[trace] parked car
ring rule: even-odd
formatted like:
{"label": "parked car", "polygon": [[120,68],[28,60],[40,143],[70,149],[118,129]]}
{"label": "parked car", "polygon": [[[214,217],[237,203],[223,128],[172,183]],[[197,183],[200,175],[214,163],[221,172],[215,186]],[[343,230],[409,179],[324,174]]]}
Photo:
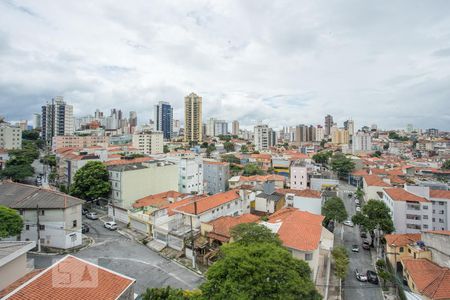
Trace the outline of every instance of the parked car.
{"label": "parked car", "polygon": [[368,238],[367,237],[367,234],[365,232],[361,232],[360,237],[364,239]]}
{"label": "parked car", "polygon": [[358,281],[365,282],[367,281],[367,276],[363,274],[358,272],[358,269],[355,269],[355,276]]}
{"label": "parked car", "polygon": [[357,245],[352,245],[352,252],[359,252],[359,246]]}
{"label": "parked car", "polygon": [[87,215],[85,214],[89,213],[89,210],[84,208],[82,210],[82,215]]}
{"label": "parked car", "polygon": [[367,274],[367,281],[374,284],[378,284],[378,278],[376,272],[369,270],[368,269],[366,276]]}
{"label": "parked car", "polygon": [[361,207],[360,206],[356,206],[356,212],[360,212],[361,211]]}
{"label": "parked car", "polygon": [[358,206],[360,203],[360,201],[356,198],[355,197],[355,202]]}
{"label": "parked car", "polygon": [[347,220],[343,222],[344,225],[352,227],[354,226],[353,222],[351,220]]}
{"label": "parked car", "polygon": [[366,250],[370,250],[370,243],[368,241],[364,241],[362,245],[362,248]]}
{"label": "parked car", "polygon": [[82,232],[83,234],[89,232],[89,228],[86,224],[82,224],[82,228],[81,226],[82,230]]}
{"label": "parked car", "polygon": [[118,227],[116,223],[111,221],[112,222],[106,222],[104,225],[104,227],[110,230],[117,230]]}
{"label": "parked car", "polygon": [[86,218],[93,220],[97,220],[98,218],[98,216],[96,212],[90,212],[86,213]]}
{"label": "parked car", "polygon": [[352,197],[354,195],[352,193],[348,193],[348,197]]}

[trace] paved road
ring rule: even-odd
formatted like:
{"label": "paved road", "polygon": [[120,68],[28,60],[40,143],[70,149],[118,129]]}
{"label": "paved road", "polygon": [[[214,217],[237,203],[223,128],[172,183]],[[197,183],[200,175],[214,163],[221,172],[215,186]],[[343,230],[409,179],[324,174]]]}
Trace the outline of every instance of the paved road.
{"label": "paved road", "polygon": [[[382,296],[380,286],[368,283],[359,282],[355,277],[354,271],[356,268],[361,272],[365,272],[368,270],[374,270],[371,259],[370,252],[361,248],[362,241],[360,237],[358,226],[352,227],[344,226],[344,245],[348,250],[350,261],[349,272],[343,284],[343,298],[348,300],[365,299],[375,300],[382,299]],[[339,192],[339,195],[343,200],[350,217],[355,214],[355,202],[349,197],[347,192]],[[340,186],[341,190],[354,192],[355,188],[347,185]],[[359,253],[355,253],[351,251],[352,245],[359,245],[360,247]],[[340,228],[335,231],[335,238],[341,239]]]}
{"label": "paved road", "polygon": [[[168,285],[179,288],[188,289],[192,289],[197,287],[202,283],[203,279],[193,272],[173,262],[162,257],[145,246],[127,238],[114,231],[110,231],[104,228],[101,220],[82,220],[90,227],[90,231],[87,235],[93,237],[96,243],[86,249],[74,254],[74,255],[133,278],[137,280],[135,288],[135,292],[139,294],[143,292],[149,287],[163,287]],[[38,256],[34,255],[36,268],[44,268],[49,266],[55,258],[60,260],[61,256]]]}

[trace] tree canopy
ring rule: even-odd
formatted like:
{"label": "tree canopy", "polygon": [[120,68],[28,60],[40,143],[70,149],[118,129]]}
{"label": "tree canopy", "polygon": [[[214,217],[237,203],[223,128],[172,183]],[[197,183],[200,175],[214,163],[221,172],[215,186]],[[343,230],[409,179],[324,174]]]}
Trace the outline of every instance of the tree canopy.
{"label": "tree canopy", "polygon": [[212,143],[208,145],[206,151],[206,153],[208,158],[212,155],[210,154],[216,150],[216,149],[215,145],[216,144]]}
{"label": "tree canopy", "polygon": [[22,132],[22,139],[27,140],[38,140],[40,135],[38,130],[25,130],[23,131]]}
{"label": "tree canopy", "polygon": [[340,223],[347,219],[348,217],[347,210],[346,212],[345,206],[341,198],[337,197],[332,197],[325,202],[322,208],[322,213],[325,217],[325,221],[327,222],[331,220],[334,220]]}
{"label": "tree canopy", "polygon": [[362,207],[362,211],[357,213],[352,217],[352,221],[356,224],[360,225],[365,229],[371,231],[378,229],[382,230],[385,233],[390,233],[394,231],[394,226],[390,214],[390,210],[384,202],[376,200],[371,199]]}
{"label": "tree canopy", "polygon": [[262,175],[266,173],[257,165],[253,163],[249,163],[244,166],[244,168],[243,175],[246,176],[258,175]]}
{"label": "tree canopy", "polygon": [[225,154],[227,155],[222,155],[222,157],[221,158],[223,162],[226,162],[234,164],[238,164],[240,163],[240,159],[235,156],[236,155],[230,154]]}
{"label": "tree canopy", "polygon": [[240,152],[243,153],[248,153],[249,151],[248,146],[246,145],[242,145],[240,149]]}
{"label": "tree canopy", "polygon": [[0,238],[4,238],[12,236],[16,236],[20,234],[23,228],[23,221],[21,217],[16,210],[8,208],[8,207],[0,205]]}
{"label": "tree canopy", "polygon": [[354,162],[349,158],[347,158],[344,154],[340,153],[336,153],[331,159],[330,163],[331,167],[332,170],[337,173],[339,177],[345,177],[350,174],[353,170],[355,166]]}
{"label": "tree canopy", "polygon": [[235,149],[235,144],[231,142],[227,141],[228,142],[224,142],[223,145],[226,152],[233,152]]}
{"label": "tree canopy", "polygon": [[337,276],[341,279],[345,278],[348,272],[349,261],[349,257],[346,248],[342,246],[336,246],[332,251],[332,256],[335,262],[335,270],[336,276]]}
{"label": "tree canopy", "polygon": [[282,244],[277,234],[273,233],[270,229],[262,225],[254,223],[244,223],[233,227],[230,231],[231,236],[236,243],[247,245],[253,243],[269,243],[277,245],[281,245]]}
{"label": "tree canopy", "polygon": [[27,177],[31,177],[34,173],[34,169],[31,165],[33,161],[39,157],[39,152],[38,148],[34,142],[24,140],[22,144],[22,149],[17,149],[9,151],[10,158],[7,162],[4,170],[0,171],[0,178],[9,178],[15,181],[24,181]]}
{"label": "tree canopy", "polygon": [[312,158],[316,163],[325,164],[327,163],[329,159],[332,155],[332,152],[330,151],[322,151],[313,155]]}
{"label": "tree canopy", "polygon": [[450,170],[450,160],[446,160],[443,164],[441,168],[441,169],[446,170]]}
{"label": "tree canopy", "polygon": [[194,290],[192,291],[188,290],[184,290],[168,286],[164,288],[148,288],[141,296],[143,300],[179,300],[196,299],[200,299],[201,294],[201,290]]}
{"label": "tree canopy", "polygon": [[108,172],[106,166],[102,163],[98,161],[90,161],[76,172],[73,185],[70,187],[70,191],[71,195],[78,197],[85,200],[91,201],[99,198],[108,196],[111,188],[110,184],[108,180]]}

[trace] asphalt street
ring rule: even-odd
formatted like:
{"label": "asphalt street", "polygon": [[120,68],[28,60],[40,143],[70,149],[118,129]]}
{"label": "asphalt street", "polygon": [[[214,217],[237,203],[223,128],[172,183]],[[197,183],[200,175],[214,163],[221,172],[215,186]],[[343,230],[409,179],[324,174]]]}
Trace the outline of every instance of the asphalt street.
{"label": "asphalt street", "polygon": [[[382,299],[382,295],[380,286],[365,282],[358,281],[355,276],[355,269],[358,269],[358,271],[364,273],[368,270],[375,270],[372,263],[370,251],[362,249],[362,241],[359,229],[356,224],[354,227],[344,226],[343,243],[349,254],[350,262],[348,275],[343,283],[343,298],[348,300],[365,299],[375,300]],[[350,219],[356,212],[356,206],[354,200],[348,196],[348,192],[354,193],[355,187],[344,184],[340,185],[339,198],[340,196],[343,200]],[[339,239],[339,243],[342,244],[341,239],[341,229],[339,226],[335,232],[335,239]],[[359,253],[352,252],[352,245],[359,245]]]}
{"label": "asphalt street", "polygon": [[[89,247],[73,255],[87,260],[120,273],[136,279],[135,292],[139,294],[143,292],[150,287],[163,287],[169,285],[173,287],[187,289],[193,289],[199,286],[203,280],[199,275],[161,256],[147,247],[128,238],[123,236],[115,231],[110,231],[103,227],[103,222],[99,220],[88,220],[83,217],[83,222],[89,226],[90,231],[87,235],[94,239],[95,243]],[[35,268],[45,268],[49,266],[54,262],[63,256],[57,256],[31,255],[35,260]]]}

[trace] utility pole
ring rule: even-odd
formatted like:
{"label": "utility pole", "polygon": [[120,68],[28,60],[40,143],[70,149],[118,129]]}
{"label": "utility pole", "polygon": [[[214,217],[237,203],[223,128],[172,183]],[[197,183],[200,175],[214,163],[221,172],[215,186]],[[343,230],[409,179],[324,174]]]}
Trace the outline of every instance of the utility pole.
{"label": "utility pole", "polygon": [[41,248],[40,235],[40,227],[39,210],[39,206],[37,203],[36,207],[37,217],[37,240],[38,252],[41,252]]}
{"label": "utility pole", "polygon": [[[191,233],[191,237],[192,261],[192,266],[195,270],[196,266],[196,260],[195,251],[194,234],[193,227],[192,214],[190,219]],[[194,213],[196,217],[197,215],[197,201],[194,201]]]}

